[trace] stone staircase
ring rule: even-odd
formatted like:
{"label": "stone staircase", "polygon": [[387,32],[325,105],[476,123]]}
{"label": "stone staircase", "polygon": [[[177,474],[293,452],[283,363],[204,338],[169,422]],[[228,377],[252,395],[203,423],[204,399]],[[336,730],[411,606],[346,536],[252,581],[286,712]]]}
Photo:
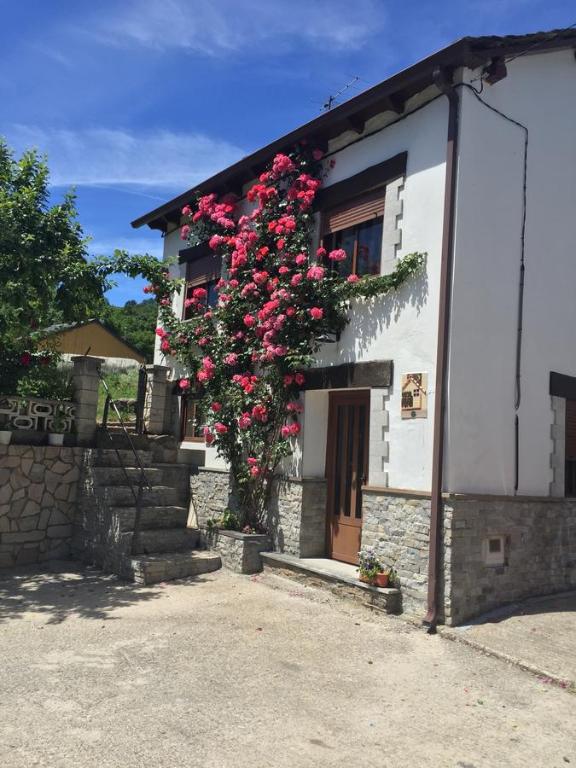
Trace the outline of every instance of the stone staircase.
{"label": "stone staircase", "polygon": [[149,584],[211,572],[221,567],[220,555],[200,550],[200,535],[198,530],[187,527],[190,469],[185,465],[160,461],[155,456],[166,457],[166,453],[150,448],[137,450],[150,487],[144,489],[142,495],[142,511],[137,555],[132,553],[132,546],[136,516],[135,492],[140,478],[140,469],[132,451],[97,448],[87,453],[84,469],[78,518],[73,543],[75,554],[81,559],[139,584]]}

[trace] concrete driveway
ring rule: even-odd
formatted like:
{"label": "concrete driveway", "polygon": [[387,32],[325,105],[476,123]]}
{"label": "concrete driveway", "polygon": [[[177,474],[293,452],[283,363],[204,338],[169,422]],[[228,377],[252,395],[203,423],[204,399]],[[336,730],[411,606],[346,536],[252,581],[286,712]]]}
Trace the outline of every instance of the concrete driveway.
{"label": "concrete driveway", "polygon": [[51,768],[185,768],[192,766],[215,768],[420,767],[480,768],[510,766],[561,768],[576,763],[576,696],[467,646],[428,636],[398,620],[333,601],[332,597],[271,577],[241,577],[221,572],[193,580],[142,589],[91,573],[65,572],[55,575],[23,575],[0,578],[0,765],[4,768],[44,766]]}
{"label": "concrete driveway", "polygon": [[468,624],[460,627],[443,629],[444,634],[468,643],[472,646],[511,661],[547,679],[567,688],[572,687],[576,692],[576,591],[552,596],[535,598],[493,611]]}

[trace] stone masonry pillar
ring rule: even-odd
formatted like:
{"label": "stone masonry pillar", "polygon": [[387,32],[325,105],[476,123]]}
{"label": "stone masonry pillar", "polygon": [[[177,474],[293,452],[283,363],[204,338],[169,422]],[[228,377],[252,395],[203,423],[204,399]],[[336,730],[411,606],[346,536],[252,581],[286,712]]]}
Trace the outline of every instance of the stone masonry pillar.
{"label": "stone masonry pillar", "polygon": [[75,423],[78,446],[89,446],[94,444],[97,426],[97,415],[98,393],[100,382],[98,373],[104,360],[100,358],[87,356],[77,356],[72,358],[73,368],[74,401],[76,406]]}
{"label": "stone masonry pillar", "polygon": [[148,434],[166,434],[169,414],[170,395],[169,390],[169,383],[167,379],[167,375],[169,371],[169,367],[158,365],[146,365],[146,371],[147,375],[145,403],[144,406],[144,420],[145,428]]}

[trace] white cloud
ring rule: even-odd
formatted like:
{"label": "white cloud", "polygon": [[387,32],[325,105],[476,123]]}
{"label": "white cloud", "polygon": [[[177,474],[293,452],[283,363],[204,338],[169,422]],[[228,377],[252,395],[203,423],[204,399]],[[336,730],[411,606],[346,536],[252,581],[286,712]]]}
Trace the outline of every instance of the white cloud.
{"label": "white cloud", "polygon": [[[136,185],[142,188],[155,188],[165,190],[189,188],[238,160],[245,152],[228,142],[197,133],[188,134],[165,131],[144,132],[137,134],[122,130],[94,129],[75,131],[64,129],[50,129],[25,125],[15,125],[7,132],[11,144],[18,152],[31,146],[48,155],[52,186],[117,186]],[[155,197],[144,193],[144,196],[163,201],[162,197]]]}
{"label": "white cloud", "polygon": [[121,47],[137,45],[160,50],[178,48],[192,52],[215,55],[256,47],[264,43],[273,44],[275,49],[292,47],[298,42],[321,48],[329,52],[333,49],[358,49],[383,27],[384,7],[380,0],[358,0],[351,6],[348,0],[239,0],[131,0],[123,5],[116,16],[100,16],[83,30],[105,43]]}

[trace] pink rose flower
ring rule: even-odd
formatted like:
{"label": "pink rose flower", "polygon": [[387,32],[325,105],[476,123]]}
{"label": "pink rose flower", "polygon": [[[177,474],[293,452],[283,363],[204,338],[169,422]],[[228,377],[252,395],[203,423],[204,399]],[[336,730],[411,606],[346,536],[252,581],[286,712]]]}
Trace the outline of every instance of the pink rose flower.
{"label": "pink rose flower", "polygon": [[307,262],[307,256],[304,254],[298,254],[295,259],[295,263],[299,266],[301,266]]}
{"label": "pink rose flower", "polygon": [[313,266],[308,270],[307,274],[307,278],[313,280],[319,280],[323,279],[325,272],[324,268],[320,266]]}
{"label": "pink rose flower", "polygon": [[354,274],[352,274],[347,277],[347,282],[350,283],[356,283],[360,280],[359,279],[358,275]]}
{"label": "pink rose flower", "polygon": [[337,249],[332,251],[328,255],[328,257],[331,261],[338,262],[346,260],[347,256],[345,249]]}
{"label": "pink rose flower", "polygon": [[214,427],[215,431],[220,435],[226,434],[228,431],[228,427],[224,424],[220,422],[215,422]]}
{"label": "pink rose flower", "polygon": [[312,307],[309,311],[310,316],[315,320],[321,320],[323,316],[323,310],[320,308],[316,307]]}
{"label": "pink rose flower", "polygon": [[181,228],[180,235],[180,236],[182,240],[186,240],[188,238],[190,231],[190,227],[189,225],[185,225]]}
{"label": "pink rose flower", "polygon": [[246,411],[238,418],[238,424],[241,429],[246,429],[250,427],[252,423],[252,420],[250,416]]}
{"label": "pink rose flower", "polygon": [[210,406],[212,411],[216,413],[221,411],[223,405],[219,402],[215,401]]}
{"label": "pink rose flower", "polygon": [[183,390],[191,388],[190,387],[190,383],[189,379],[184,378],[179,380],[179,387]]}
{"label": "pink rose flower", "polygon": [[249,328],[253,327],[256,323],[256,320],[253,315],[249,314],[246,314],[243,319],[244,325]]}

